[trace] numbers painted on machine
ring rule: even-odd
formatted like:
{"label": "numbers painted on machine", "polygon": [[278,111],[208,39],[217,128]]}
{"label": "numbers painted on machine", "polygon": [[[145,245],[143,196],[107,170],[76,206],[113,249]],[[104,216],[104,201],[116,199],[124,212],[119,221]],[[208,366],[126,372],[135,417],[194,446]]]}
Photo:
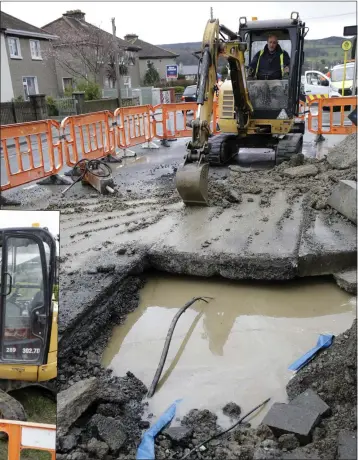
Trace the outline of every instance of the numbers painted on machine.
{"label": "numbers painted on machine", "polygon": [[23,348],[22,351],[23,354],[40,354],[40,348]]}
{"label": "numbers painted on machine", "polygon": [[15,347],[6,347],[6,353],[15,353],[17,352],[17,348]]}

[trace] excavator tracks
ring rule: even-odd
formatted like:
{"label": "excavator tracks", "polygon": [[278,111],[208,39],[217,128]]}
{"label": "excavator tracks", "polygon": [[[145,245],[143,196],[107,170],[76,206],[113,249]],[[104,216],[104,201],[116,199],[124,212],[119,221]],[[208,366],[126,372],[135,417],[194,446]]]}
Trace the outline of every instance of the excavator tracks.
{"label": "excavator tracks", "polygon": [[210,149],[209,153],[206,157],[206,161],[211,165],[216,166],[225,165],[238,153],[237,136],[232,134],[219,134],[209,139],[209,143]]}
{"label": "excavator tracks", "polygon": [[280,164],[284,161],[287,161],[294,155],[302,152],[303,142],[303,134],[293,133],[295,134],[288,134],[282,139],[278,143],[276,150],[276,164]]}

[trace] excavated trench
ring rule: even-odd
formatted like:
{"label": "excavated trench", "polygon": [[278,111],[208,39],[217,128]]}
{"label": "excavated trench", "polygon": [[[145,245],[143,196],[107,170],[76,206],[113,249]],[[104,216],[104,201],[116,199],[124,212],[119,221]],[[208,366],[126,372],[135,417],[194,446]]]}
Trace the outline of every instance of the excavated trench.
{"label": "excavated trench", "polygon": [[[61,333],[58,388],[60,392],[85,379],[96,377],[100,389],[87,409],[68,431],[58,437],[58,460],[98,458],[118,459],[133,458],[142,433],[151,424],[178,398],[183,398],[172,426],[178,426],[184,421],[196,424],[204,430],[201,437],[231,425],[232,419],[224,415],[222,409],[229,402],[237,403],[244,414],[267,397],[272,397],[270,405],[249,421],[253,427],[257,426],[273,402],[287,402],[286,387],[292,375],[287,368],[294,361],[315,345],[318,335],[325,332],[337,335],[350,327],[354,317],[355,299],[337,287],[332,278],[307,278],[284,282],[249,282],[209,278],[182,277],[159,273],[144,263],[132,266],[128,273],[104,273],[110,280],[74,322]],[[209,296],[214,298],[207,304],[200,302],[189,308],[180,319],[176,327],[164,370],[155,395],[148,401],[146,394],[158,364],[167,331],[171,321],[178,309],[194,296]],[[96,425],[99,417],[121,421],[126,437],[123,445],[111,443]],[[180,458],[189,444],[172,453],[167,438],[158,437],[159,458]],[[191,409],[199,409],[203,417],[196,419]]]}

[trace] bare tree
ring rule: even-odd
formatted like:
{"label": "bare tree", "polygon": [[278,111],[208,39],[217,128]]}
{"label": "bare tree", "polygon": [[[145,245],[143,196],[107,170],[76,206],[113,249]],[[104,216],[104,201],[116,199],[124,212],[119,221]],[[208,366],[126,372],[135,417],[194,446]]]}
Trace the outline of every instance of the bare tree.
{"label": "bare tree", "polygon": [[75,27],[67,27],[62,31],[56,31],[60,39],[53,41],[49,53],[62,68],[75,77],[88,81],[93,81],[98,82],[99,76],[104,73],[110,78],[115,82],[115,76],[114,55],[116,51],[120,54],[120,73],[125,76],[128,72],[127,65],[127,54],[125,48],[118,39],[117,44],[114,43],[111,35],[97,27],[84,23],[85,27],[73,28]]}

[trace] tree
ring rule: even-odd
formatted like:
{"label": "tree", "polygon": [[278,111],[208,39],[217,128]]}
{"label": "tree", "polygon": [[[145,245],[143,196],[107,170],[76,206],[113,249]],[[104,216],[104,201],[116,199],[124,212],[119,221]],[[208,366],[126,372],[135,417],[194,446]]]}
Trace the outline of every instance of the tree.
{"label": "tree", "polygon": [[129,53],[126,52],[125,45],[121,45],[119,38],[114,41],[112,35],[91,24],[86,23],[86,28],[80,27],[71,29],[67,26],[62,31],[62,27],[53,31],[61,39],[52,41],[48,55],[53,58],[59,66],[76,78],[90,82],[98,82],[100,76],[104,71],[115,83],[115,53],[119,53],[120,69],[120,75],[126,75],[128,71]]}
{"label": "tree", "polygon": [[148,69],[146,72],[144,79],[144,84],[148,86],[155,85],[155,84],[160,82],[160,76],[153,63],[152,62],[148,62]]}

